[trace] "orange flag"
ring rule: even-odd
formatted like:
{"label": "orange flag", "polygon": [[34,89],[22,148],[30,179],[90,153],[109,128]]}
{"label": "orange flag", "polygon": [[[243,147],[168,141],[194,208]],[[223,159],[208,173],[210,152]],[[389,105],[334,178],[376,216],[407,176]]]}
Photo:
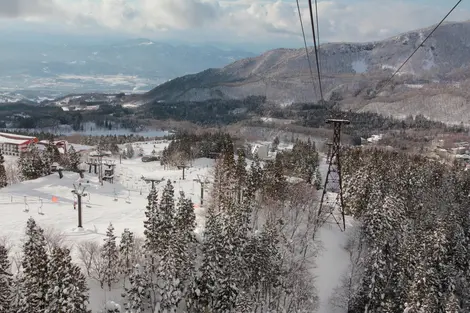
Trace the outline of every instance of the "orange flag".
{"label": "orange flag", "polygon": [[58,198],[54,196],[52,196],[52,201],[53,203],[57,203],[58,202]]}

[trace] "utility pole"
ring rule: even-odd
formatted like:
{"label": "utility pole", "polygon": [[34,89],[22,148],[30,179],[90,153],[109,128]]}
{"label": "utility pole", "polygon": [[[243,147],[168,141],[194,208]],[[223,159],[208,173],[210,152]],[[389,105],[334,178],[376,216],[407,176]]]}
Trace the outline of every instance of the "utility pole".
{"label": "utility pole", "polygon": [[[341,164],[340,159],[340,144],[341,126],[350,124],[350,120],[334,119],[329,119],[325,122],[328,124],[333,124],[333,142],[332,142],[328,160],[328,170],[326,176],[318,213],[319,219],[325,206],[328,211],[328,217],[331,215],[335,220],[336,223],[343,232],[346,227],[345,222],[345,218],[343,197],[342,190]],[[325,197],[327,192],[333,192],[337,194],[335,201],[331,204]],[[342,221],[342,226],[333,213],[337,205],[339,205],[339,209]]]}
{"label": "utility pole", "polygon": [[70,191],[77,196],[78,212],[78,228],[83,228],[82,223],[82,197],[86,197],[87,195],[87,193],[85,193],[85,188],[87,187],[82,187],[80,183],[78,186],[78,189],[74,183],[74,190]]}

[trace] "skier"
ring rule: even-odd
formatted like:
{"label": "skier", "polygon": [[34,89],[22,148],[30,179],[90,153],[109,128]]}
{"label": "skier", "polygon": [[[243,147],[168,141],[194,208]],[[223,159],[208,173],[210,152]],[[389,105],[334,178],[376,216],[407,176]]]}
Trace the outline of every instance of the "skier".
{"label": "skier", "polygon": [[76,210],[77,202],[78,201],[74,200],[74,210]]}

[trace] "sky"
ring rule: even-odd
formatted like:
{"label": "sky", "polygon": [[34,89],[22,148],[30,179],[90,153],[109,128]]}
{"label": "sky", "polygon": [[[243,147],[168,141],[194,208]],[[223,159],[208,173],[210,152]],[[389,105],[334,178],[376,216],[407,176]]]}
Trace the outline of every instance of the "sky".
{"label": "sky", "polygon": [[[258,50],[283,47],[301,47],[303,42],[296,4],[296,0],[0,0],[0,34],[11,37],[38,38],[51,38],[55,36],[80,36],[84,38],[147,38],[155,40],[196,43],[218,43],[234,47]],[[318,0],[320,42],[360,42],[384,39],[411,30],[436,24],[457,1],[451,0]],[[462,21],[470,19],[470,4],[465,0],[454,13],[449,17],[449,21]],[[299,0],[304,24],[307,30],[308,44],[313,42],[309,21],[308,0]]]}

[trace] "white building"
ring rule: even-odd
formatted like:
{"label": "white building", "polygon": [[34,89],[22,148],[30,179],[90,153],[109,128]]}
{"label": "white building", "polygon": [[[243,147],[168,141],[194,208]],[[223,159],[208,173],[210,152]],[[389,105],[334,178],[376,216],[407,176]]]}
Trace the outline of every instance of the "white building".
{"label": "white building", "polygon": [[255,144],[252,148],[251,154],[252,152],[253,157],[258,156],[259,159],[264,160],[269,158],[269,154],[268,156],[269,151],[269,147],[266,145],[259,144]]}
{"label": "white building", "polygon": [[38,143],[38,139],[35,137],[19,135],[7,133],[0,133],[0,152],[5,155],[11,155],[18,156],[22,152],[27,150],[28,146],[32,143]]}

